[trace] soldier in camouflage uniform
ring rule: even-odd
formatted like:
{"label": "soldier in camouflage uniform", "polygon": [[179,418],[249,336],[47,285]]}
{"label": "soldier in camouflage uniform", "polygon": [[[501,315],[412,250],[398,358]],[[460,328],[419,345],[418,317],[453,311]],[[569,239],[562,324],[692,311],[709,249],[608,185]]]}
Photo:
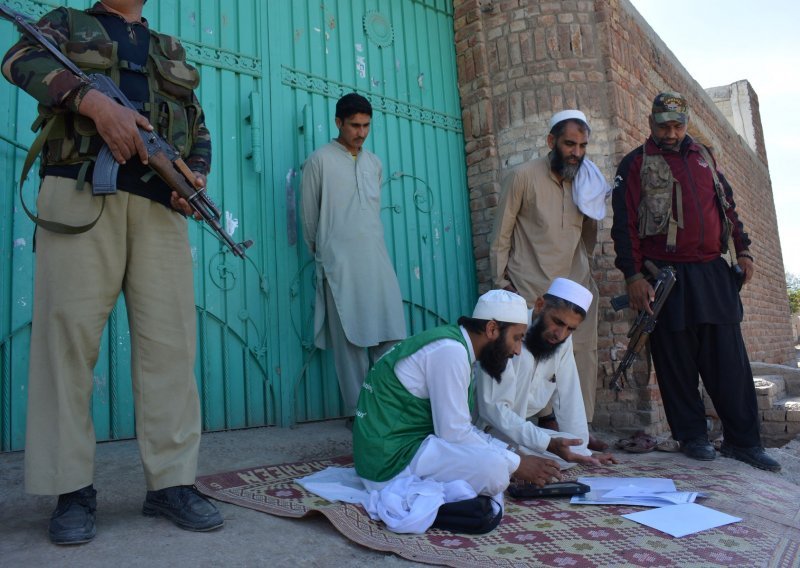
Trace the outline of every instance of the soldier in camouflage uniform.
{"label": "soldier in camouflage uniform", "polygon": [[[779,472],[782,466],[765,452],[760,439],[760,414],[751,368],[740,326],[744,314],[738,287],[749,282],[756,270],[750,247],[751,241],[738,215],[733,190],[706,147],[689,136],[689,105],[680,93],[666,91],[655,96],[649,118],[650,134],[646,142],[625,156],[618,167],[613,194],[614,217],[611,232],[616,254],[615,264],[626,280],[631,309],[650,312],[656,292],[646,277],[644,263],[649,260],[659,267],[670,265],[676,270],[676,284],[666,299],[649,343],[665,413],[674,439],[680,442],[681,451],[692,459],[707,461],[716,459],[716,450],[708,439],[705,407],[698,388],[700,378],[722,423],[724,439],[719,453],[768,471]],[[736,265],[741,271],[741,282],[731,269]]]}
{"label": "soldier in camouflage uniform", "polygon": [[[136,128],[155,129],[179,150],[203,186],[211,164],[210,138],[195,92],[200,74],[185,61],[185,52],[177,40],[149,29],[141,15],[145,0],[103,0],[84,12],[63,7],[46,14],[37,25],[67,56],[88,73],[109,74],[140,112],[125,108],[65,70],[39,45],[24,37],[7,52],[2,65],[3,76],[39,101],[39,117],[33,127],[42,129],[44,140],[41,165],[42,182],[37,204],[40,218],[72,226],[96,220],[94,227],[74,235],[39,228],[36,237],[36,281],[31,343],[25,467],[26,488],[30,493],[60,495],[50,523],[50,539],[59,545],[86,542],[95,536],[96,492],[92,486],[95,437],[90,411],[95,366],[103,327],[122,290],[125,295],[130,326],[132,375],[137,435],[148,489],[143,508],[145,516],[163,515],[184,529],[205,531],[224,524],[218,509],[194,489],[201,428],[199,399],[194,374],[196,328],[192,266],[185,215],[192,213],[188,204],[169,189],[147,166],[147,155]],[[93,195],[90,181],[95,158],[104,143],[120,165],[116,193],[103,197]]]}

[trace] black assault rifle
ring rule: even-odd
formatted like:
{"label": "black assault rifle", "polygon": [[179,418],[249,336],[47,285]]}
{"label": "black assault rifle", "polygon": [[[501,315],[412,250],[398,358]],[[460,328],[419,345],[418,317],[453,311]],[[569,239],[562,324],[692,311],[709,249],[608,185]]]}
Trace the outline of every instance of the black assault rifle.
{"label": "black assault rifle", "polygon": [[[615,391],[621,391],[627,379],[627,371],[636,359],[648,340],[650,334],[654,331],[658,316],[676,281],[675,271],[673,267],[667,266],[659,269],[651,261],[647,260],[645,266],[655,279],[654,287],[655,295],[654,299],[650,306],[653,313],[649,314],[644,310],[640,310],[627,335],[629,342],[622,360],[618,365],[612,377],[609,388]],[[629,305],[628,295],[613,297],[611,303],[615,310],[621,310]]]}
{"label": "black assault rifle", "polygon": [[[146,148],[148,157],[148,165],[169,187],[188,202],[192,207],[211,227],[220,239],[224,241],[235,255],[244,258],[246,249],[254,243],[251,239],[237,244],[221,226],[219,209],[209,197],[204,189],[195,185],[195,175],[182,159],[179,152],[159,135],[139,127],[139,135]],[[114,100],[121,105],[136,111],[136,108],[108,76],[96,73],[87,75],[80,69],[44,36],[38,28],[27,21],[25,17],[0,3],[0,15],[13,23],[24,33],[28,35],[44,48],[62,65],[84,82]],[[93,175],[93,193],[97,196],[116,193],[116,181],[119,165],[114,158],[108,146],[104,144],[96,160]]]}

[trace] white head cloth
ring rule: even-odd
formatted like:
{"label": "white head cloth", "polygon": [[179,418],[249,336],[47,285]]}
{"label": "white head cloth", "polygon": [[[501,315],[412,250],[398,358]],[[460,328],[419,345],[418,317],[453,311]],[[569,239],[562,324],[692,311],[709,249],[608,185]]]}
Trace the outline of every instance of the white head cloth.
{"label": "white head cloth", "polygon": [[547,294],[566,300],[580,307],[587,313],[592,302],[593,298],[592,293],[583,286],[571,280],[564,278],[556,278],[551,284],[546,293]]}
{"label": "white head cloth", "polygon": [[[572,184],[572,194],[574,203],[584,214],[595,220],[603,220],[606,211],[605,200],[611,191],[611,187],[606,181],[598,167],[588,159],[584,159],[582,166],[580,167]],[[588,120],[583,112],[573,109],[557,112],[551,119],[549,124],[550,130],[560,122],[570,119],[579,119],[588,125]],[[591,126],[588,131],[591,132]]]}
{"label": "white head cloth", "polygon": [[606,212],[606,206],[605,202],[612,189],[599,169],[591,160],[585,157],[572,183],[572,195],[574,203],[584,214],[593,219],[598,220],[604,219]]}
{"label": "white head cloth", "polygon": [[488,291],[479,298],[473,311],[472,318],[486,320],[495,320],[499,322],[503,322],[515,324],[529,324],[527,302],[519,295],[509,291],[497,289]]}

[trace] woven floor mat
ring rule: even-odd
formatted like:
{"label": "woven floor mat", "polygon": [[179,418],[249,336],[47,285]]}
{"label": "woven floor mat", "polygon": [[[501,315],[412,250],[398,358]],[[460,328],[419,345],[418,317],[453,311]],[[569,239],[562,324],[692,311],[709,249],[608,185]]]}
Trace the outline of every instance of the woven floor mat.
{"label": "woven floor mat", "polygon": [[211,498],[280,516],[298,518],[317,513],[326,516],[339,532],[356,543],[377,551],[391,552],[412,561],[456,567],[505,566],[609,567],[613,566],[682,567],[741,566],[796,567],[800,553],[800,488],[778,478],[770,478],[768,483],[734,472],[722,473],[701,465],[693,466],[689,472],[684,464],[659,461],[651,463],[642,458],[624,462],[612,467],[576,467],[566,472],[565,481],[579,476],[662,477],[673,479],[679,490],[700,490],[710,495],[698,503],[744,519],[740,522],[677,539],[624,518],[620,515],[644,509],[630,506],[571,506],[568,499],[506,500],[506,513],[499,527],[487,535],[458,535],[433,529],[422,535],[399,535],[386,530],[382,523],[371,521],[360,506],[330,502],[305,491],[294,480],[330,466],[352,467],[351,456],[309,462],[262,466],[202,477],[196,483],[200,491]]}

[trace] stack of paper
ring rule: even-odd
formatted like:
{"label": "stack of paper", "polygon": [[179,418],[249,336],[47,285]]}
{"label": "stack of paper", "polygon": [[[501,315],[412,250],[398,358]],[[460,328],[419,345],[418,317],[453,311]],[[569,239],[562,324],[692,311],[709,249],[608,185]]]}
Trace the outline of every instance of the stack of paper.
{"label": "stack of paper", "polygon": [[638,478],[592,477],[582,477],[577,480],[591,487],[591,491],[585,494],[573,496],[571,500],[572,504],[600,504],[607,505],[611,504],[656,507],[694,502],[697,497],[705,495],[697,492],[685,492],[677,491],[674,483],[671,479],[661,478]]}
{"label": "stack of paper", "polygon": [[571,500],[572,504],[621,505],[656,507],[656,509],[623,515],[627,519],[646,525],[676,537],[680,537],[704,530],[740,521],[741,519],[693,503],[698,496],[705,497],[701,492],[678,492],[673,481],[665,478],[630,478],[582,477],[577,480],[591,487],[591,491],[585,494],[573,496]]}

